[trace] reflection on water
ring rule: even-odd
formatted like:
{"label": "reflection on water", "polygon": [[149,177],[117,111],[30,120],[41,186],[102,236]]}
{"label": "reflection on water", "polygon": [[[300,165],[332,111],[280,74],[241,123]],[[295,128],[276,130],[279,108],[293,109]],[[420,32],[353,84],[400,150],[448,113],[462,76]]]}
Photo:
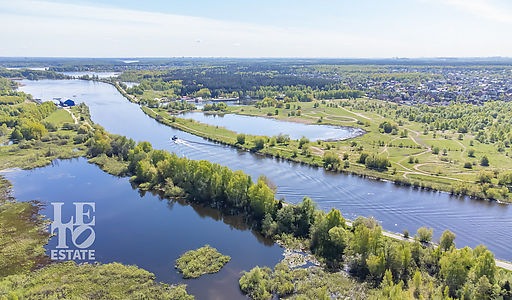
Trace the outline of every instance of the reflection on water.
{"label": "reflection on water", "polygon": [[[238,287],[239,274],[244,270],[248,270],[257,265],[274,266],[282,257],[282,249],[260,235],[251,231],[240,216],[225,216],[217,210],[196,205],[190,205],[184,200],[169,200],[150,193],[142,193],[132,188],[127,178],[119,178],[106,174],[94,165],[88,163],[85,158],[57,161],[51,166],[28,171],[19,171],[7,173],[6,178],[12,182],[14,187],[14,196],[20,201],[38,200],[47,205],[41,212],[53,221],[53,209],[50,202],[64,202],[63,216],[73,215],[73,202],[96,202],[96,208],[96,239],[91,248],[96,251],[96,260],[104,263],[117,262],[136,265],[156,274],[158,280],[170,283],[185,283],[189,285],[189,292],[199,299],[230,299],[243,298]],[[205,275],[193,280],[184,280],[174,268],[175,260],[184,252],[204,246],[206,243],[233,258],[219,273]],[[53,236],[46,249],[55,249],[57,241]]]}
{"label": "reflection on water", "polygon": [[281,121],[269,118],[249,116],[233,114],[211,114],[199,112],[188,112],[178,116],[183,118],[195,120],[199,122],[222,127],[239,133],[268,136],[274,136],[280,134],[288,135],[293,139],[299,139],[304,136],[312,141],[321,140],[341,140],[357,136],[364,132],[362,129],[346,127],[326,125],[311,125],[299,123]]}
{"label": "reflection on water", "polygon": [[[278,186],[277,197],[286,197],[286,201],[297,202],[304,196],[308,196],[318,203],[319,207],[325,210],[335,207],[341,210],[345,217],[351,219],[359,215],[376,217],[382,224],[385,230],[401,232],[405,229],[412,233],[422,226],[434,227],[434,235],[438,238],[445,229],[449,229],[457,234],[456,246],[475,246],[482,243],[488,246],[501,259],[512,260],[512,253],[509,247],[512,243],[512,206],[462,197],[453,197],[448,194],[402,187],[390,183],[365,179],[358,176],[340,174],[326,171],[322,169],[266,157],[210,142],[196,136],[167,127],[146,116],[137,105],[129,102],[112,86],[104,83],[74,80],[51,80],[25,81],[21,89],[39,98],[44,95],[58,94],[64,96],[76,94],[78,101],[84,101],[90,108],[93,121],[99,123],[112,133],[125,135],[137,141],[146,140],[152,143],[154,148],[169,150],[196,160],[204,159],[227,166],[234,170],[242,170],[255,178],[264,173]],[[169,138],[176,134],[184,143],[170,143]]]}

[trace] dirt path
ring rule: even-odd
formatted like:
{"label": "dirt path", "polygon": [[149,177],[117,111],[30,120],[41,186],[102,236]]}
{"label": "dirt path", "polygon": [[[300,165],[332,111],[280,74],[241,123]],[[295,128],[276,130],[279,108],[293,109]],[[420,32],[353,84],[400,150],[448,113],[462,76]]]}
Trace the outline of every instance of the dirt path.
{"label": "dirt path", "polygon": [[384,151],[382,151],[378,154],[381,155],[385,153],[388,153],[388,145],[398,139],[400,139],[400,137],[396,137],[393,139],[387,143],[386,142],[383,150]]}
{"label": "dirt path", "polygon": [[323,156],[325,152],[324,150],[318,147],[314,146],[310,146],[310,148],[314,154],[316,154],[322,157],[323,157]]}
{"label": "dirt path", "polygon": [[67,107],[63,109],[65,110],[70,114],[74,121],[74,124],[78,124],[78,120],[76,116],[71,112],[70,108]]}
{"label": "dirt path", "polygon": [[464,153],[467,151],[467,147],[462,143],[458,140],[455,140],[455,142],[457,142],[463,149],[463,150],[460,155],[460,157],[463,161],[464,157]]}
{"label": "dirt path", "polygon": [[353,112],[349,110],[344,107],[339,107],[342,109],[346,111],[347,112],[360,117],[368,120],[370,120],[372,119],[368,117],[363,115],[364,114]]}

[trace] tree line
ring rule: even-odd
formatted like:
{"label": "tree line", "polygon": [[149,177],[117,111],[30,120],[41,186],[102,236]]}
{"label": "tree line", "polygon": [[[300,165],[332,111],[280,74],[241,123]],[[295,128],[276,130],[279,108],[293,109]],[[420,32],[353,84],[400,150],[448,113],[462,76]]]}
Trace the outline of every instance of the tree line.
{"label": "tree line", "polygon": [[133,181],[143,189],[159,191],[168,196],[188,194],[190,201],[216,208],[228,214],[242,214],[252,226],[266,236],[276,238],[286,235],[305,240],[312,252],[330,268],[335,270],[347,264],[352,274],[376,286],[380,286],[383,297],[398,293],[406,293],[410,289],[417,289],[417,298],[438,295],[468,299],[489,299],[493,295],[510,296],[510,277],[496,269],[493,254],[484,247],[456,249],[453,241],[456,236],[448,231],[443,234],[440,247],[428,246],[433,232],[424,228],[419,230],[415,242],[391,240],[383,236],[381,226],[372,218],[358,218],[349,226],[338,210],[333,208],[329,213],[316,209],[315,203],[306,196],[301,203],[295,205],[276,200],[273,186],[263,175],[255,183],[250,176],[240,171],[233,171],[223,166],[206,161],[196,161],[162,150],[153,149],[149,142],[135,144],[132,140],[109,134],[96,125],[88,143],[90,156],[106,155],[126,162]]}

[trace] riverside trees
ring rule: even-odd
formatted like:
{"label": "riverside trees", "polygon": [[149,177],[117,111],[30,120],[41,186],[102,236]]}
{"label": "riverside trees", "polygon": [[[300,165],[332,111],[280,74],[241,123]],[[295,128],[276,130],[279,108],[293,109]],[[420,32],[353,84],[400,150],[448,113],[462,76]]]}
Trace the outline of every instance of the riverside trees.
{"label": "riverside trees", "polygon": [[[129,144],[126,159],[133,180],[143,189],[163,190],[170,184],[179,187],[188,193],[190,201],[217,208],[228,214],[243,214],[253,227],[268,237],[277,238],[286,235],[303,240],[313,253],[330,268],[336,269],[346,262],[352,274],[376,287],[383,286],[376,291],[377,298],[392,294],[403,294],[406,300],[408,293],[428,298],[445,297],[449,296],[467,299],[489,299],[493,295],[509,295],[510,276],[496,270],[493,254],[483,247],[458,249],[452,247],[454,235],[444,234],[443,249],[422,245],[420,241],[429,241],[433,233],[428,229],[420,230],[416,242],[392,240],[383,236],[381,226],[372,219],[359,218],[349,227],[338,210],[334,209],[327,213],[316,209],[311,199],[306,198],[297,206],[276,201],[273,189],[269,187],[264,178],[259,178],[255,184],[248,175],[240,171],[234,172],[225,167],[205,161],[195,161],[162,151],[153,149],[149,143],[142,142],[134,146]],[[262,299],[270,297],[270,291],[279,291],[271,287],[266,292],[258,293],[251,287],[260,288],[270,273],[255,270],[239,282],[243,291]],[[101,153],[119,160],[125,159],[113,144],[118,138],[96,128],[90,139],[93,145],[101,140],[109,143],[109,152]],[[286,278],[286,295],[297,288],[286,270],[280,270],[279,280]]]}

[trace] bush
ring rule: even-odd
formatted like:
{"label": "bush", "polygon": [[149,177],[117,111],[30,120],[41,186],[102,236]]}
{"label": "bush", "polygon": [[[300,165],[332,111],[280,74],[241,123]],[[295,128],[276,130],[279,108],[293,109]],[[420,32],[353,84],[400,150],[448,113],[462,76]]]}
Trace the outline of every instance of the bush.
{"label": "bush", "polygon": [[241,145],[245,144],[246,136],[245,134],[238,134],[236,138],[237,138],[237,143]]}
{"label": "bush", "polygon": [[184,278],[195,278],[208,273],[217,273],[226,263],[230,261],[231,257],[220,254],[217,249],[213,248],[208,245],[206,245],[196,250],[189,250],[177,259],[175,267],[182,273]]}
{"label": "bush", "polygon": [[266,267],[262,268],[256,267],[249,271],[250,272],[245,272],[239,281],[240,288],[243,293],[247,294],[250,298],[258,300],[270,299],[272,295],[271,294],[271,287],[272,283],[270,280],[270,276],[271,270]]}
{"label": "bush", "polygon": [[421,227],[417,230],[416,239],[419,241],[423,243],[427,243],[431,242],[433,234],[433,229],[431,228]]}
{"label": "bush", "polygon": [[341,163],[341,161],[337,154],[330,151],[328,151],[324,153],[323,160],[323,167],[329,170],[334,170],[339,168]]}
{"label": "bush", "polygon": [[286,135],[280,134],[276,136],[276,142],[280,144],[286,143],[290,141],[290,139],[288,135]]}
{"label": "bush", "polygon": [[361,153],[359,158],[358,158],[357,162],[363,164],[365,163],[368,156],[368,153],[362,152],[364,153]]}
{"label": "bush", "polygon": [[491,171],[483,170],[479,172],[477,176],[477,182],[482,183],[491,183],[494,176],[494,173]]}
{"label": "bush", "polygon": [[382,170],[386,170],[390,164],[388,159],[384,157],[376,155],[377,154],[370,154],[365,160],[365,166],[370,169]]}
{"label": "bush", "polygon": [[303,136],[299,141],[299,147],[298,145],[299,150],[301,148],[306,144],[310,142],[308,138],[307,140],[307,138]]}
{"label": "bush", "polygon": [[484,156],[481,158],[480,165],[483,166],[489,166],[489,161],[487,157],[488,156]]}
{"label": "bush", "polygon": [[265,141],[263,137],[257,137],[254,141],[254,147],[253,149],[257,151],[263,149],[265,145]]}

